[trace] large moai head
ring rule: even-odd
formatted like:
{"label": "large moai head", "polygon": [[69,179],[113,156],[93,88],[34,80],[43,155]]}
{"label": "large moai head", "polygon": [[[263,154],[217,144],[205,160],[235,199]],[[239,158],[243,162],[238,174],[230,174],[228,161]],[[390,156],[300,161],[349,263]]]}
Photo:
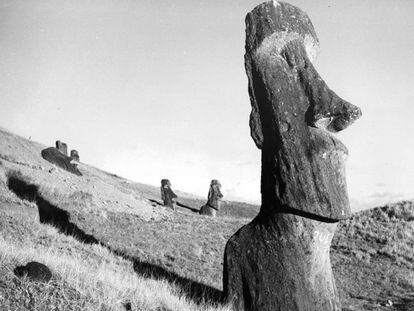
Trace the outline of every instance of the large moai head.
{"label": "large moai head", "polygon": [[171,181],[170,183],[169,179],[162,179],[161,182],[161,187],[167,187],[165,186],[171,187]]}
{"label": "large moai head", "polygon": [[70,158],[78,162],[80,162],[80,159],[79,154],[77,150],[71,150],[70,154]]}
{"label": "large moai head", "polygon": [[311,63],[318,55],[319,42],[310,19],[302,10],[287,3],[271,1],[258,6],[246,16],[246,44],[245,65],[249,83],[249,92],[252,108],[250,119],[251,135],[255,143],[262,151],[262,213],[284,211],[309,214],[335,220],[343,219],[350,215],[349,203],[345,178],[345,162],[347,155],[347,149],[332,133],[343,130],[361,116],[361,110],[337,96],[323,81]]}
{"label": "large moai head", "polygon": [[221,189],[221,184],[218,180],[214,179],[213,179],[210,184],[210,190]]}
{"label": "large moai head", "polygon": [[217,201],[221,200],[223,196],[220,190],[221,190],[221,184],[218,180],[214,179],[213,179],[210,184],[209,192],[208,197],[209,202],[213,201]]}
{"label": "large moai head", "polygon": [[62,153],[67,156],[68,154],[67,144],[62,142],[59,140],[58,139],[55,143],[57,149]]}

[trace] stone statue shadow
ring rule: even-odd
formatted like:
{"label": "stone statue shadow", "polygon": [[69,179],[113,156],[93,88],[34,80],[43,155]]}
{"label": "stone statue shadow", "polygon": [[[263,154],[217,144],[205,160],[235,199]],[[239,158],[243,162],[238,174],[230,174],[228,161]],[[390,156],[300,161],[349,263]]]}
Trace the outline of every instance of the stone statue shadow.
{"label": "stone statue shadow", "polygon": [[98,240],[91,235],[87,234],[76,225],[70,221],[70,216],[68,212],[50,203],[39,194],[38,187],[35,185],[28,183],[22,179],[15,176],[9,176],[8,181],[8,188],[13,192],[21,199],[35,203],[38,209],[40,223],[44,223],[52,225],[58,229],[58,231],[65,234],[73,237],[79,241],[86,244],[98,244]]}
{"label": "stone statue shadow", "polygon": [[170,271],[159,265],[153,263],[142,261],[138,258],[126,254],[117,250],[111,250],[111,251],[127,260],[131,261],[133,264],[134,271],[141,276],[158,280],[164,280],[179,287],[185,296],[197,304],[203,304],[207,303],[213,305],[224,303],[223,292],[211,286],[198,282],[186,277],[181,276],[174,272]]}
{"label": "stone statue shadow", "polygon": [[142,262],[138,260],[134,260],[134,268],[135,272],[143,276],[158,279],[163,279],[171,283],[178,285],[187,298],[192,300],[198,304],[203,303],[207,303],[215,305],[223,302],[223,295],[222,291],[210,286],[197,282],[185,277],[183,277],[160,266],[146,262]]}
{"label": "stone statue shadow", "polygon": [[[86,244],[99,244],[119,256],[133,263],[134,271],[138,274],[144,277],[167,281],[178,286],[186,297],[198,304],[205,303],[216,305],[223,302],[223,296],[222,291],[210,286],[195,281],[168,270],[161,266],[151,263],[142,261],[138,258],[131,256],[113,248],[101,242],[93,236],[86,233],[74,224],[70,222],[70,215],[67,211],[63,210],[52,204],[45,199],[39,194],[38,187],[25,181],[17,176],[9,176],[8,181],[8,188],[17,195],[20,199],[34,202],[37,206],[39,213],[39,218],[40,222],[55,226],[61,233],[72,236],[79,241]],[[159,203],[155,200],[149,200]]]}
{"label": "stone statue shadow", "polygon": [[[195,208],[192,207],[177,201],[176,204],[178,206],[189,210],[195,213],[199,213],[199,209]],[[160,201],[154,199],[148,198],[148,200],[152,203],[156,204],[157,205],[163,206],[163,203]]]}

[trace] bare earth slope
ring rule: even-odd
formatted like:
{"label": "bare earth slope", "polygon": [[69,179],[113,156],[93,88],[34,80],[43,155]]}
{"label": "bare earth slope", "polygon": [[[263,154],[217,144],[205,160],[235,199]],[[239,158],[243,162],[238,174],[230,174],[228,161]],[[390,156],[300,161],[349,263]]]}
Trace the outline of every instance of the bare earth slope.
{"label": "bare earth slope", "polygon": [[[126,310],[129,302],[133,310],[227,310],[225,306],[221,306],[222,258],[226,241],[240,227],[251,220],[258,213],[258,207],[243,203],[225,202],[219,216],[214,219],[195,213],[205,200],[179,191],[180,206],[175,213],[159,205],[159,188],[135,183],[84,164],[78,166],[83,175],[79,177],[57,168],[40,157],[40,150],[46,147],[0,129],[0,309],[29,310],[36,308],[43,310]],[[357,214],[351,219],[340,224],[331,249],[331,259],[345,310],[413,310],[414,292],[414,203],[402,202],[391,206],[377,208]],[[44,262],[51,266],[55,278],[48,286],[15,279],[12,272],[14,266],[25,263],[28,259]]]}

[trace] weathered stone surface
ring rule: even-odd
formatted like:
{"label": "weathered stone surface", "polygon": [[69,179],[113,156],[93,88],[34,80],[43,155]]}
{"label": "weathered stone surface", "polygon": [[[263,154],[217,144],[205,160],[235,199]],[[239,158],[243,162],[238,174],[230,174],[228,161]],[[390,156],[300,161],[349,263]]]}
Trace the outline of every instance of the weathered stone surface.
{"label": "weathered stone surface", "polygon": [[70,154],[70,158],[78,162],[80,162],[80,159],[79,154],[77,150],[71,150]]}
{"label": "weathered stone surface", "polygon": [[50,147],[43,150],[42,150],[41,154],[44,159],[51,163],[52,163],[65,170],[79,176],[83,176],[77,167],[77,166],[71,163],[71,158],[63,154],[57,149],[53,147]]}
{"label": "weathered stone surface", "polygon": [[246,18],[246,46],[245,63],[249,84],[249,91],[252,107],[250,122],[252,136],[256,144],[262,151],[262,204],[269,209],[283,210],[285,206],[308,213],[332,219],[343,219],[349,216],[350,212],[344,170],[344,161],[347,156],[347,148],[329,132],[341,131],[361,115],[360,109],[343,100],[330,90],[314,68],[311,61],[317,54],[319,43],[310,20],[304,12],[290,4],[279,2],[267,2],[255,8]]}
{"label": "weathered stone surface", "polygon": [[62,142],[58,140],[58,141],[55,142],[56,148],[62,153],[67,156],[68,155],[68,151],[67,144]]}
{"label": "weathered stone surface", "polygon": [[38,262],[30,262],[23,266],[19,266],[14,269],[14,272],[16,276],[21,277],[25,276],[31,280],[34,281],[43,282],[47,282],[51,280],[52,274],[49,268],[43,264],[42,264]]}
{"label": "weathered stone surface", "polygon": [[265,311],[279,310],[284,311],[297,311],[301,310],[314,311],[332,311],[340,310],[340,304],[337,294],[329,256],[329,250],[336,224],[322,222],[287,213],[275,213],[271,216],[262,214],[249,224],[241,228],[236,234],[231,237],[226,246],[224,263],[223,288],[225,294],[234,304],[234,310]]}
{"label": "weathered stone surface", "polygon": [[307,15],[298,8],[286,3],[271,1],[258,6],[246,16],[246,44],[245,65],[249,83],[249,92],[252,108],[250,119],[251,135],[257,146],[262,152],[262,171],[261,182],[262,204],[259,215],[249,224],[241,228],[228,242],[225,249],[223,279],[224,295],[234,304],[235,310],[264,311],[268,310],[291,311],[325,311],[340,310],[340,302],[337,295],[329,257],[329,249],[337,221],[349,217],[350,213],[344,170],[347,149],[332,133],[344,129],[361,115],[360,109],[343,100],[330,90],[313,67],[312,62],[317,54],[319,43],[312,25]]}
{"label": "weathered stone surface", "polygon": [[222,200],[223,196],[220,190],[221,189],[221,185],[219,181],[214,179],[211,182],[208,195],[208,200],[206,204],[201,207],[199,213],[203,215],[206,215],[215,217],[217,212],[220,208],[221,202],[221,198]]}
{"label": "weathered stone surface", "polygon": [[164,206],[171,207],[169,208],[175,209],[175,203],[177,196],[172,190],[171,187],[171,182],[167,179],[162,179],[161,182],[161,197],[163,201]]}

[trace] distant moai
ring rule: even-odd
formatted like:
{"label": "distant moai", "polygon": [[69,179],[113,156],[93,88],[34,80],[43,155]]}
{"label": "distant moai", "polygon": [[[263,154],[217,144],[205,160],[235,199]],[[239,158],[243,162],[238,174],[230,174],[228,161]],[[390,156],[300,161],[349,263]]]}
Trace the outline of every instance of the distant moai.
{"label": "distant moai", "polygon": [[62,153],[67,156],[68,155],[68,151],[67,144],[62,142],[59,140],[57,140],[56,143],[56,148]]}
{"label": "distant moai", "polygon": [[215,179],[214,178],[211,182],[208,194],[208,199],[206,204],[202,206],[199,212],[200,214],[215,217],[217,212],[220,208],[221,202],[221,198],[222,200],[223,196],[220,190],[221,190],[221,185],[219,181]]}
{"label": "distant moai", "polygon": [[82,174],[77,167],[76,163],[71,163],[71,158],[64,154],[56,148],[52,147],[48,147],[50,148],[43,149],[41,152],[41,156],[46,160],[67,171],[79,176],[82,176]]}
{"label": "distant moai", "polygon": [[361,110],[337,96],[324,82],[312,64],[318,52],[319,42],[309,17],[302,10],[287,3],[270,1],[258,6],[246,16],[245,66],[249,84],[249,92],[252,109],[250,117],[251,136],[262,155],[261,185],[262,205],[258,216],[232,236],[226,244],[223,273],[223,289],[228,301],[233,303],[235,310],[264,311],[332,311],[341,309],[330,262],[329,250],[337,222],[351,215],[345,177],[345,161],[348,153],[346,147],[332,134],[346,128],[361,116]]}
{"label": "distant moai", "polygon": [[172,190],[171,187],[171,182],[167,179],[162,179],[161,182],[161,197],[163,201],[164,206],[166,206],[172,208],[174,211],[175,207],[175,203],[177,196]]}
{"label": "distant moai", "polygon": [[78,162],[80,162],[80,159],[79,154],[77,150],[71,150],[70,154],[70,158]]}

